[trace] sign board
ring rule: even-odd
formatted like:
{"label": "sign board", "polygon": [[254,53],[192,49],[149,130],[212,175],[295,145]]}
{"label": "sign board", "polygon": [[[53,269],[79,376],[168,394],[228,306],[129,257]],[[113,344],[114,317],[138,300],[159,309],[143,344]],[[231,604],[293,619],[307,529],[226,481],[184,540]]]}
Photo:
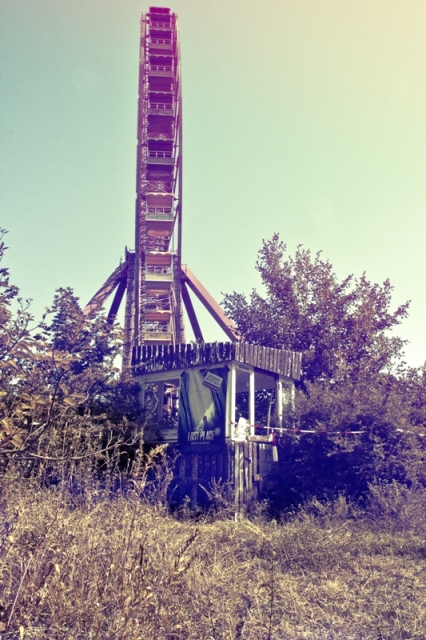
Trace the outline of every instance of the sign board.
{"label": "sign board", "polygon": [[189,445],[198,445],[223,444],[225,440],[225,414],[228,367],[220,367],[212,369],[191,369],[184,371],[180,377],[179,412],[179,443]]}
{"label": "sign board", "polygon": [[203,385],[216,392],[219,391],[220,388],[223,381],[222,377],[214,374],[210,371],[208,371],[202,383]]}

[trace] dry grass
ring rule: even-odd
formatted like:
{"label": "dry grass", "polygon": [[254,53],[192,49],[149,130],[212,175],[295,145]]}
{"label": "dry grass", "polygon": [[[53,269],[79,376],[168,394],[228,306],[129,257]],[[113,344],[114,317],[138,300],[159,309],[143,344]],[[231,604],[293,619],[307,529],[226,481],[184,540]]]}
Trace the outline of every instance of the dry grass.
{"label": "dry grass", "polygon": [[328,509],[318,505],[282,524],[258,520],[179,521],[170,516],[161,504],[147,505],[136,490],[112,497],[94,489],[76,497],[64,490],[42,490],[15,479],[4,484],[0,518],[0,623],[2,640],[24,638],[32,639],[173,640],[294,640],[305,639],[380,640],[423,640],[426,636],[426,523],[418,513],[415,534],[406,521],[399,523],[394,514],[383,515],[393,496],[376,494],[369,518],[350,512],[343,500]]}

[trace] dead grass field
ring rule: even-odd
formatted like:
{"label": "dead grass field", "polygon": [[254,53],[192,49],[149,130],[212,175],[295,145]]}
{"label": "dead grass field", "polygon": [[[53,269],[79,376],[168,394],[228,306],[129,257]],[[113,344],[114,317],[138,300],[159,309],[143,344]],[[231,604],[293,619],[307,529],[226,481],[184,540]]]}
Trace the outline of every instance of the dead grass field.
{"label": "dead grass field", "polygon": [[399,490],[377,491],[369,513],[356,513],[341,500],[324,508],[317,504],[279,524],[260,516],[235,522],[220,515],[195,521],[173,518],[161,504],[145,504],[136,491],[111,497],[93,488],[75,497],[65,490],[40,489],[18,480],[4,484],[1,497],[0,528],[0,635],[1,639],[98,640],[291,640],[308,639],[375,640],[426,639],[426,526],[424,495],[402,494]]}

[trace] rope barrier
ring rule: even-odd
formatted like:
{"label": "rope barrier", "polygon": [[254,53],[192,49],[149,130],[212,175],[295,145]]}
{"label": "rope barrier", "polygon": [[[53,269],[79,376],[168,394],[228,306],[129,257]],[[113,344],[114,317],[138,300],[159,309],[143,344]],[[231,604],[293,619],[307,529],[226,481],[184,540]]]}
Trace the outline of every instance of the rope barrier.
{"label": "rope barrier", "polygon": [[[253,429],[261,429],[265,430],[269,433],[274,432],[278,434],[286,433],[297,434],[331,435],[361,435],[367,433],[371,433],[374,429],[368,428],[360,430],[344,430],[336,431],[299,429],[279,427],[273,427],[260,424],[246,424],[246,427]],[[396,428],[395,431],[401,433],[409,433],[414,434],[420,437],[426,437],[426,433],[419,433],[412,430]],[[238,422],[231,422],[231,426],[237,426]]]}

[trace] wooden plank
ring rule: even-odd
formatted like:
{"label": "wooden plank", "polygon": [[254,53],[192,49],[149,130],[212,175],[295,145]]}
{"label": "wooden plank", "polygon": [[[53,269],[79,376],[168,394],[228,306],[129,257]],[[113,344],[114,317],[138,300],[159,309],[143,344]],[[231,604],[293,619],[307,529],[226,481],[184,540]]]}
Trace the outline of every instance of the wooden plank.
{"label": "wooden plank", "polygon": [[256,345],[252,345],[252,364],[253,366],[257,366],[258,362],[257,354],[258,348],[258,346]]}
{"label": "wooden plank", "polygon": [[255,345],[254,352],[254,356],[255,366],[259,367],[259,364],[261,360],[260,349],[262,348],[258,345]]}
{"label": "wooden plank", "polygon": [[256,498],[258,497],[258,492],[259,488],[257,484],[254,484],[256,480],[255,480],[258,474],[258,453],[259,445],[253,442],[252,447],[252,472],[253,480],[252,478],[253,486],[253,497]]}
{"label": "wooden plank", "polygon": [[223,342],[219,342],[217,346],[219,360],[223,360],[224,354],[225,349],[223,345]]}
{"label": "wooden plank", "polygon": [[244,443],[244,503],[247,504],[251,499],[251,491],[252,487],[251,478],[251,461],[249,447],[249,443]]}
{"label": "wooden plank", "polygon": [[278,373],[277,367],[277,363],[278,349],[273,348],[272,363],[272,371],[276,373]]}
{"label": "wooden plank", "polygon": [[220,343],[215,343],[214,346],[214,363],[216,363],[219,361],[220,361],[219,351],[220,347]]}
{"label": "wooden plank", "polygon": [[297,378],[297,368],[298,360],[297,353],[295,352],[293,352],[293,360],[291,370],[291,377],[293,378]]}
{"label": "wooden plank", "polygon": [[282,375],[287,375],[287,353],[286,351],[282,351],[281,356],[281,363]]}
{"label": "wooden plank", "polygon": [[185,344],[181,344],[180,346],[179,353],[179,359],[182,367],[185,367],[186,365],[186,346]]}
{"label": "wooden plank", "polygon": [[261,364],[260,366],[264,369],[266,368],[267,352],[267,347],[262,347],[261,354]]}
{"label": "wooden plank", "polygon": [[279,375],[280,374],[282,373],[281,362],[281,350],[278,350],[277,348],[276,359],[276,371]]}
{"label": "wooden plank", "polygon": [[287,370],[287,376],[290,377],[291,377],[292,369],[292,353],[291,351],[287,351],[287,363],[288,361]]}
{"label": "wooden plank", "polygon": [[173,364],[174,346],[172,345],[168,345],[167,350],[166,367],[168,368],[172,368]]}
{"label": "wooden plank", "polygon": [[276,359],[276,373],[281,374],[282,374],[282,370],[281,355],[282,350],[278,350],[277,348]]}
{"label": "wooden plank", "polygon": [[269,366],[270,348],[268,347],[264,347],[264,365],[263,363],[264,369],[269,370]]}
{"label": "wooden plank", "polygon": [[275,372],[274,365],[274,361],[276,349],[272,348],[270,348],[269,351],[270,355],[269,366],[270,371],[271,371]]}
{"label": "wooden plank", "polygon": [[268,346],[267,350],[266,365],[266,369],[267,367],[268,371],[272,371],[273,370],[272,366],[273,356],[272,348]]}
{"label": "wooden plank", "polygon": [[227,342],[229,343],[225,343],[225,351],[224,358],[225,360],[229,360],[236,359],[235,352],[238,344],[240,343],[236,343],[234,353],[233,355],[232,351],[233,351],[232,347],[232,343]]}
{"label": "wooden plank", "polygon": [[176,368],[176,364],[175,357],[176,359],[175,353],[176,353],[174,345],[169,345],[169,367],[170,369],[174,369]]}
{"label": "wooden plank", "polygon": [[298,355],[298,360],[297,375],[296,379],[299,380],[300,380],[302,367],[302,353],[299,352],[297,355]]}
{"label": "wooden plank", "polygon": [[242,343],[242,354],[240,351],[240,361],[242,362],[246,362],[249,350],[249,345],[246,343]]}
{"label": "wooden plank", "polygon": [[255,358],[256,366],[259,367],[262,358],[261,357],[261,346],[257,345],[255,347]]}
{"label": "wooden plank", "polygon": [[293,373],[294,355],[294,353],[293,352],[289,352],[289,377],[292,377]]}
{"label": "wooden plank", "polygon": [[255,345],[251,344],[250,347],[250,364],[253,366],[255,366]]}
{"label": "wooden plank", "polygon": [[234,484],[235,506],[235,512],[239,514],[243,508],[244,490],[244,443],[239,442],[235,442],[234,465]]}
{"label": "wooden plank", "polygon": [[214,343],[213,348],[213,363],[216,364],[219,360],[219,343]]}
{"label": "wooden plank", "polygon": [[268,347],[267,350],[267,367],[268,371],[272,371],[273,352],[271,347]]}
{"label": "wooden plank", "polygon": [[259,366],[260,368],[264,368],[266,352],[266,348],[262,346],[262,347],[259,348]]}
{"label": "wooden plank", "polygon": [[299,353],[295,353],[295,365],[294,378],[296,379],[300,379],[301,359],[301,354]]}

